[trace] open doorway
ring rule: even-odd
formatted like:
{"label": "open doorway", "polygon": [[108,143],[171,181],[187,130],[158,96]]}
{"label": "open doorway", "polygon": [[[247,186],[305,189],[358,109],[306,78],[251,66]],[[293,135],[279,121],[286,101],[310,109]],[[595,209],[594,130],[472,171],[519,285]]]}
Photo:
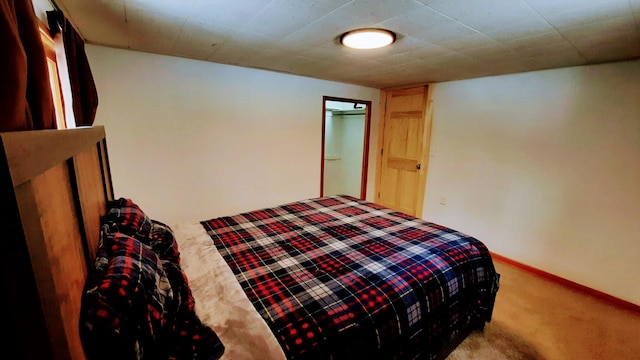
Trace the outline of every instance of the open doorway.
{"label": "open doorway", "polygon": [[364,200],[366,198],[369,140],[371,102],[369,101],[323,96],[323,105],[322,148],[321,177],[321,183],[320,196],[341,195],[350,195]]}

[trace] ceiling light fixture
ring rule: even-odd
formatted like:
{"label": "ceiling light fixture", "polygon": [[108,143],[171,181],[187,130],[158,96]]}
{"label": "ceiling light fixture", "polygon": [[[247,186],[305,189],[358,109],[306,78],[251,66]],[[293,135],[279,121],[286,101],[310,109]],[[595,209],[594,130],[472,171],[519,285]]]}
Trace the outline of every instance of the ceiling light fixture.
{"label": "ceiling light fixture", "polygon": [[358,49],[373,49],[387,46],[393,43],[397,36],[391,31],[383,29],[369,28],[364,29],[352,30],[341,35],[340,40],[341,44],[348,47]]}

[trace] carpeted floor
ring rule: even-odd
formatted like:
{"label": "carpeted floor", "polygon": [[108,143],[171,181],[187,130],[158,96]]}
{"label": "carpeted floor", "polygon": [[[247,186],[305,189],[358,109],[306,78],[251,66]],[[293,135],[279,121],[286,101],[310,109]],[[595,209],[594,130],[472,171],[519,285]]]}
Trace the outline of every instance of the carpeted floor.
{"label": "carpeted floor", "polygon": [[542,359],[543,357],[536,351],[535,347],[524,339],[509,331],[507,327],[495,321],[486,325],[484,332],[475,331],[456,348],[449,356],[446,360],[529,360]]}
{"label": "carpeted floor", "polygon": [[451,353],[447,360],[499,360],[503,359],[578,360],[640,360],[640,313],[612,305],[592,296],[565,287],[506,263],[495,261],[497,271],[501,274],[500,287],[496,300],[492,321],[485,326],[484,332],[474,332]]}

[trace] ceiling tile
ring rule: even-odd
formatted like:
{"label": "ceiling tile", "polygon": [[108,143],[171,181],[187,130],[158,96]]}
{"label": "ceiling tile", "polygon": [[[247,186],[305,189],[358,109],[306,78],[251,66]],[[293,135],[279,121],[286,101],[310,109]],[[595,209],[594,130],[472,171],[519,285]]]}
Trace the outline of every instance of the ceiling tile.
{"label": "ceiling tile", "polygon": [[447,41],[441,42],[435,42],[440,46],[447,49],[454,51],[468,50],[483,47],[500,44],[492,39],[482,34],[476,33],[472,34],[458,37],[458,38]]}
{"label": "ceiling tile", "polygon": [[323,45],[315,47],[306,51],[302,52],[301,55],[311,58],[322,60],[328,60],[332,59],[338,55],[335,49],[335,44],[323,44]]}
{"label": "ceiling tile", "polygon": [[610,37],[614,37],[619,33],[623,33],[637,31],[637,28],[633,16],[624,16],[616,18],[610,19],[602,21],[590,23],[584,25],[568,28],[560,29],[559,33],[570,41],[573,41],[585,38],[594,37],[603,38]]}
{"label": "ceiling tile", "polygon": [[[60,5],[66,14],[72,13],[68,17],[73,25],[85,40],[100,44],[105,44],[116,47],[127,48],[129,40],[125,15],[125,0],[118,1],[100,0],[93,1],[75,0],[71,0]],[[71,7],[75,10],[71,13],[66,7]]]}
{"label": "ceiling tile", "polygon": [[307,69],[311,67],[315,63],[314,60],[300,56],[291,56],[289,57],[280,57],[269,62],[270,68],[277,71],[281,71],[294,74],[305,74]]}
{"label": "ceiling tile", "polygon": [[377,49],[372,49],[368,51],[363,51],[359,49],[343,48],[343,51],[341,51],[341,54],[346,57],[354,60],[363,61],[372,61],[380,59],[394,55],[397,52],[391,47],[387,47],[383,48]]}
{"label": "ceiling tile", "polygon": [[598,22],[629,15],[630,9],[628,0],[611,0],[607,1],[594,3],[585,2],[584,6],[571,10],[563,12],[545,15],[545,19],[553,26],[558,29],[573,27]]}
{"label": "ceiling tile", "polygon": [[458,50],[459,53],[475,60],[493,60],[503,58],[516,58],[520,56],[517,52],[502,44],[494,44],[475,48]]}
{"label": "ceiling tile", "polygon": [[305,50],[327,43],[338,41],[339,37],[345,32],[356,28],[372,26],[368,21],[348,13],[341,9],[337,10],[330,16],[323,17],[282,38],[283,41],[288,43],[293,46]]}
{"label": "ceiling tile", "polygon": [[555,31],[555,29],[545,20],[541,17],[534,17],[530,20],[520,22],[506,26],[493,28],[483,32],[484,35],[497,41],[504,42],[522,38],[526,38],[543,34]]}
{"label": "ceiling tile", "polygon": [[453,51],[432,43],[415,39],[414,41],[423,45],[419,47],[413,47],[409,49],[406,53],[413,57],[420,59],[424,58],[428,58],[434,56],[439,56],[453,53]]}
{"label": "ceiling tile", "polygon": [[278,37],[284,37],[297,31],[307,25],[319,19],[349,2],[348,0],[325,0],[309,2],[302,2],[295,0],[275,0],[270,3],[244,26],[244,30],[251,32],[261,33],[267,36]]}
{"label": "ceiling tile", "polygon": [[[295,74],[374,87],[398,86],[423,82],[442,81],[602,62],[640,58],[640,0],[340,0],[91,0],[55,0],[88,43],[112,46]],[[385,27],[398,33],[396,43],[387,48],[370,51],[350,50],[339,45],[338,38],[343,32],[358,27]]]}
{"label": "ceiling tile", "polygon": [[274,37],[264,35],[260,33],[250,32],[243,30],[235,32],[225,42],[231,41],[237,44],[243,44],[248,47],[256,48],[257,49],[274,48],[275,44],[279,43],[279,39]]}
{"label": "ceiling tile", "polygon": [[488,31],[492,29],[505,27],[511,25],[530,20],[539,15],[523,0],[499,0],[465,1],[437,0],[428,2],[428,6],[447,16],[481,32]]}
{"label": "ceiling tile", "polygon": [[367,20],[372,23],[379,23],[397,16],[415,11],[416,11],[425,7],[421,4],[414,0],[396,0],[392,1],[386,0],[354,0],[345,6],[339,9],[352,16],[369,19]]}
{"label": "ceiling tile", "polygon": [[[622,59],[631,59],[640,57],[640,46],[635,46],[627,44],[616,43],[614,44],[607,44],[581,49],[581,51],[589,61],[591,63],[598,63],[614,61],[619,61]],[[640,37],[636,38],[636,43],[640,43]]]}
{"label": "ceiling tile", "polygon": [[548,69],[551,69],[560,67],[568,62],[575,64],[574,66],[587,64],[588,62],[582,54],[574,53],[567,53],[563,54],[559,54],[552,56],[543,56],[545,55],[534,56],[527,59],[523,60],[523,63],[526,64],[529,69],[528,71]]}
{"label": "ceiling tile", "polygon": [[495,59],[489,62],[485,61],[481,62],[483,66],[478,72],[479,76],[487,76],[501,74],[515,73],[528,71],[532,69],[532,65],[527,61],[522,59],[522,57],[517,58],[509,58]]}
{"label": "ceiling tile", "polygon": [[445,55],[439,56],[434,56],[423,60],[423,64],[432,66],[439,65],[455,66],[459,64],[474,61],[470,57],[457,53],[450,53]]}
{"label": "ceiling tile", "polygon": [[[426,6],[422,6],[416,10],[399,15],[378,24],[380,26],[396,32],[402,35],[410,35],[427,41],[431,38],[436,38],[442,34],[447,34],[449,30],[455,32],[450,35],[455,36],[458,34],[468,35],[476,32],[450,18],[445,16]],[[455,31],[458,28],[463,28]]]}
{"label": "ceiling tile", "polygon": [[618,5],[623,5],[629,1],[625,0],[591,0],[587,1],[583,0],[525,0],[528,4],[540,14],[544,16],[572,11],[586,7],[595,6],[604,3],[615,3]]}
{"label": "ceiling tile", "polygon": [[214,31],[209,25],[198,20],[190,19],[183,26],[171,50],[172,55],[203,60],[208,58],[224,41],[228,39],[229,33],[233,30],[229,28],[224,29],[217,25]]}
{"label": "ceiling tile", "polygon": [[137,12],[149,12],[154,13],[159,17],[170,16],[168,17],[185,19],[190,15],[197,0],[164,0],[160,1],[152,0],[126,0],[126,5],[128,10],[134,8],[135,8]]}
{"label": "ceiling tile", "polygon": [[165,54],[169,54],[186,18],[182,14],[168,15],[163,12],[158,13],[142,8],[126,5],[126,13],[128,28],[129,46],[144,51],[156,52]]}
{"label": "ceiling tile", "polygon": [[562,36],[559,32],[553,31],[527,37],[521,38],[517,38],[503,42],[503,44],[513,50],[517,50],[531,48],[536,48],[547,45],[552,45],[554,44],[567,42],[566,38]]}
{"label": "ceiling tile", "polygon": [[621,31],[617,32],[613,35],[606,35],[585,37],[572,41],[573,45],[591,62],[613,61],[614,60],[629,59],[640,56],[640,31],[633,30],[625,32]]}
{"label": "ceiling tile", "polygon": [[394,54],[384,57],[377,59],[376,62],[378,62],[384,65],[389,65],[404,66],[409,63],[415,62],[417,60],[416,59],[406,54],[401,53],[399,54]]}
{"label": "ceiling tile", "polygon": [[197,20],[204,20],[208,22],[213,26],[219,26],[238,29],[252,19],[266,7],[273,0],[242,0],[242,6],[238,6],[238,1],[220,0],[198,0],[193,7],[190,17]]}
{"label": "ceiling tile", "polygon": [[241,63],[248,58],[256,55],[260,50],[253,46],[248,46],[244,43],[230,40],[222,44],[207,60],[221,63],[237,65]]}

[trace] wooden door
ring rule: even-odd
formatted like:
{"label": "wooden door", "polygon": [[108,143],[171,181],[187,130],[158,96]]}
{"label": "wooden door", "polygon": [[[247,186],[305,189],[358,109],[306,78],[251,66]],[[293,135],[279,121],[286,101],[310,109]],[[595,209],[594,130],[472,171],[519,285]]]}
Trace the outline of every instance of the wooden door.
{"label": "wooden door", "polygon": [[425,189],[431,125],[431,109],[427,85],[411,88],[383,91],[381,95],[381,115],[379,150],[376,185],[376,202],[382,205],[413,216],[421,217]]}

